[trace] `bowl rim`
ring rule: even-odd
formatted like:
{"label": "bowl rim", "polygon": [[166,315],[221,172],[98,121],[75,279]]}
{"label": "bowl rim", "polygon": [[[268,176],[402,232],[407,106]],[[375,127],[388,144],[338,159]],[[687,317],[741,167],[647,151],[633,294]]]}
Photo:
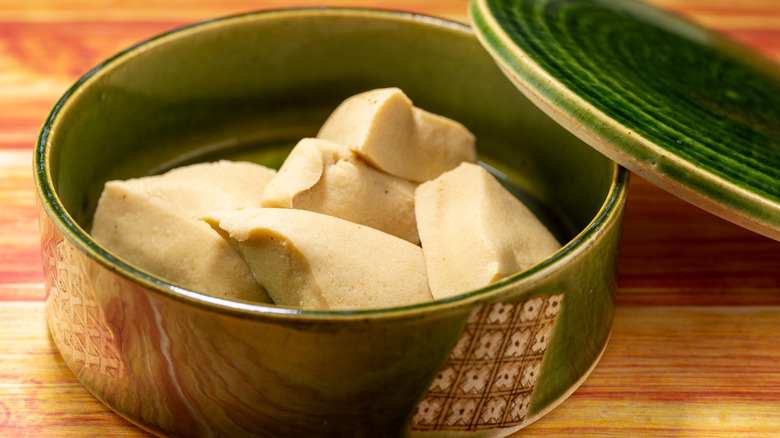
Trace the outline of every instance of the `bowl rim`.
{"label": "bowl rim", "polygon": [[33,156],[33,167],[37,194],[42,209],[67,240],[88,256],[92,261],[153,293],[205,309],[246,319],[305,319],[315,322],[342,320],[363,320],[385,318],[414,317],[436,311],[470,308],[486,301],[494,301],[504,288],[520,286],[530,291],[533,285],[540,283],[584,254],[603,235],[602,230],[621,213],[627,195],[630,173],[613,161],[610,187],[599,210],[589,224],[555,253],[536,265],[488,286],[446,298],[416,304],[384,308],[351,310],[313,310],[289,308],[240,300],[221,298],[189,290],[168,282],[157,276],[132,265],[103,248],[71,217],[58,197],[48,165],[52,147],[51,138],[61,115],[65,114],[70,103],[89,84],[135,54],[166,42],[172,38],[181,38],[191,33],[241,20],[280,19],[287,15],[304,16],[336,16],[369,18],[410,22],[422,25],[434,26],[476,37],[471,27],[465,24],[441,18],[394,10],[365,8],[323,7],[306,7],[264,10],[221,17],[179,27],[148,38],[113,55],[86,72],[61,97],[47,116],[38,137]]}

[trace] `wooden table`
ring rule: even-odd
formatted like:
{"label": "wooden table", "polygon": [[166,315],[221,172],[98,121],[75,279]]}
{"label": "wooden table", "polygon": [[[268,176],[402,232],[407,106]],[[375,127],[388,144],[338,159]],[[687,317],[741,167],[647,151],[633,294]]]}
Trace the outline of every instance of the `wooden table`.
{"label": "wooden table", "polygon": [[[582,387],[557,409],[517,435],[524,436],[780,436],[780,243],[749,232],[691,206],[635,177],[630,190],[613,335],[602,361]],[[32,148],[41,124],[58,97],[84,72],[116,51],[155,34],[196,21],[251,10],[307,5],[389,7],[466,21],[467,0],[390,1],[386,0],[321,1],[245,0],[144,0],[133,3],[119,0],[1,0],[0,5],[0,436],[143,436],[148,435],[110,411],[81,386],[61,360],[48,333],[44,317],[44,295],[31,163]],[[736,38],[780,62],[780,3],[776,0],[649,0]]]}

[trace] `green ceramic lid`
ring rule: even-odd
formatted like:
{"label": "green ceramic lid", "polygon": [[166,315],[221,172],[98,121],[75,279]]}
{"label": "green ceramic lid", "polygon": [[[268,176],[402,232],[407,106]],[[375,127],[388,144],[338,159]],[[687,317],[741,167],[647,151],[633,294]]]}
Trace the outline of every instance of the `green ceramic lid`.
{"label": "green ceramic lid", "polygon": [[630,0],[472,0],[470,15],[480,40],[522,92],[551,117],[599,151],[653,183],[690,202],[742,226],[780,241],[780,68],[728,39],[648,5]]}

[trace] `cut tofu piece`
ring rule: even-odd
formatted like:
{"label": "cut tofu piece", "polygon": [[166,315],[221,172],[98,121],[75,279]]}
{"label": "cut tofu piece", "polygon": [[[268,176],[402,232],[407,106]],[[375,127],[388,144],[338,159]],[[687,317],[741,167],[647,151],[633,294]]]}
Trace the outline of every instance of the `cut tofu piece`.
{"label": "cut tofu piece", "polygon": [[220,161],[177,168],[162,175],[106,183],[95,214],[91,234],[93,238],[107,249],[136,266],[180,286],[213,296],[271,303],[266,291],[255,281],[246,262],[221,236],[197,218],[209,211],[254,208],[260,207],[262,190],[275,174],[274,170],[252,163]]}
{"label": "cut tofu piece", "polygon": [[430,113],[413,106],[411,101],[399,88],[385,88],[359,94],[345,100],[330,116],[321,128],[316,137],[348,146],[375,167],[387,173],[418,183],[432,179],[444,172],[452,169],[464,161],[476,163],[477,157],[474,135],[459,123],[445,117]]}
{"label": "cut tofu piece", "polygon": [[416,191],[415,202],[418,228],[424,252],[431,291],[436,299],[452,296],[487,286],[527,268],[550,256],[560,248],[559,242],[528,208],[509,192],[485,169],[475,164],[463,163],[453,170],[419,186]]}
{"label": "cut tofu piece", "polygon": [[375,229],[330,216],[304,210],[271,208],[211,213],[202,218],[236,247],[250,266],[258,282],[264,286],[276,305],[308,309],[359,309],[389,307],[418,303],[431,300],[422,250],[419,246]]}
{"label": "cut tofu piece", "polygon": [[379,171],[370,166],[345,146],[319,139],[303,139],[295,146],[275,177],[269,182],[263,193],[263,207],[290,208],[306,210],[325,214],[378,229],[416,244],[419,240],[414,213],[414,192],[417,184]]}

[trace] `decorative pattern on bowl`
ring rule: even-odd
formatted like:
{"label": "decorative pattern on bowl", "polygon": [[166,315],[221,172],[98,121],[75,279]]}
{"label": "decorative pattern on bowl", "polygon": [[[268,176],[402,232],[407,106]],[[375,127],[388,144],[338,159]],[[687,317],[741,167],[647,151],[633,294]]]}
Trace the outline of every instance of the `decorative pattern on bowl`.
{"label": "decorative pattern on bowl", "polygon": [[47,270],[46,280],[48,321],[51,331],[59,334],[58,348],[63,357],[69,357],[79,367],[87,368],[91,373],[116,378],[123,378],[126,374],[126,369],[116,344],[116,339],[105,320],[104,309],[96,302],[94,290],[96,286],[93,281],[95,271],[90,269],[91,264],[85,256],[66,240],[62,240],[55,248],[54,254],[44,253],[44,262],[57,268]]}
{"label": "decorative pattern on bowl", "polygon": [[534,386],[539,376],[542,362],[563,298],[563,293],[533,298],[522,302],[485,304],[473,310],[462,334],[444,366],[435,379],[412,419],[412,428],[416,430],[438,430],[469,431],[522,425],[526,419]]}

